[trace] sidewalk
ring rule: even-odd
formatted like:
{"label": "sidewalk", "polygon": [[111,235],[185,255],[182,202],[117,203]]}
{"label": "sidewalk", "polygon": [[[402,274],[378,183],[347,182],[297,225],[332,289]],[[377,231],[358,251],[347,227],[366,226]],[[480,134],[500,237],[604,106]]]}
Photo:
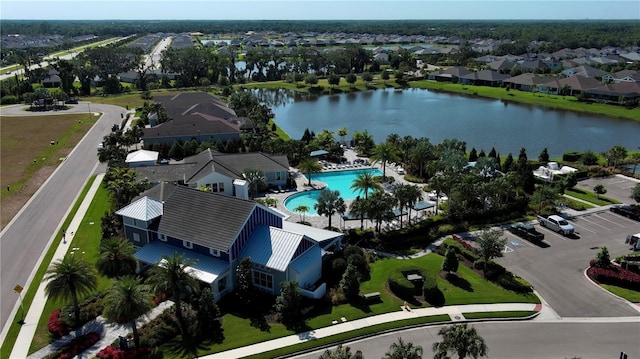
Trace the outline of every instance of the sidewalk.
{"label": "sidewalk", "polygon": [[[23,324],[16,340],[15,344],[11,353],[10,358],[26,358],[34,336],[36,331],[38,322],[43,313],[47,298],[44,289],[47,283],[41,282],[27,313],[24,320],[25,324]],[[74,235],[78,229],[84,216],[92,201],[94,196],[102,182],[104,174],[98,174],[95,179],[79,207],[75,215],[66,231],[66,239],[60,242],[57,249],[52,258],[52,262],[56,261],[63,258],[71,246]]]}
{"label": "sidewalk", "polygon": [[542,308],[542,304],[522,303],[504,303],[502,304],[481,304],[425,308],[405,310],[401,308],[396,312],[387,313],[351,321],[346,318],[341,323],[319,329],[255,344],[201,357],[209,359],[223,358],[225,359],[240,358],[302,343],[379,324],[403,320],[444,314],[448,315],[453,323],[466,320],[463,313],[499,311],[534,311],[539,312]]}

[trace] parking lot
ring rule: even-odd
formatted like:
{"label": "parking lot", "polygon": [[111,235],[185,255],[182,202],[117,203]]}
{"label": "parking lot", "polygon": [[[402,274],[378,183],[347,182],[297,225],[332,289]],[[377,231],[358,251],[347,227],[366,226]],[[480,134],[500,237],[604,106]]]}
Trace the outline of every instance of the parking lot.
{"label": "parking lot", "polygon": [[608,176],[610,177],[595,178],[591,178],[579,181],[575,188],[577,188],[589,191],[593,191],[594,187],[599,184],[603,185],[607,192],[604,196],[612,198],[624,203],[634,203],[630,197],[632,189],[640,182],[640,180],[635,179],[623,176]]}
{"label": "parking lot", "polygon": [[497,261],[516,274],[528,280],[540,294],[561,317],[597,317],[638,316],[640,313],[625,301],[615,297],[591,283],[584,275],[585,270],[601,248],[606,245],[612,259],[629,252],[631,248],[623,242],[628,234],[640,232],[640,222],[629,219],[611,212],[604,207],[603,210],[588,214],[567,218],[574,227],[576,234],[568,238],[538,225],[534,227],[546,236],[541,244],[534,244],[506,231],[507,245],[504,257]]}

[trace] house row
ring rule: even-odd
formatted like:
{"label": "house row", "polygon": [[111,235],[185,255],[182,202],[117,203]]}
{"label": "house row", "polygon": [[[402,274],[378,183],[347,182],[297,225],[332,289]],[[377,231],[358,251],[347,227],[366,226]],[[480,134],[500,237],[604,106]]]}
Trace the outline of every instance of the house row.
{"label": "house row", "polygon": [[180,186],[161,183],[142,194],[131,203],[115,213],[123,218],[125,236],[137,249],[135,256],[139,262],[139,270],[160,264],[164,257],[182,253],[187,258],[196,262],[186,269],[200,281],[210,286],[217,300],[234,290],[236,268],[243,258],[251,258],[252,281],[257,289],[277,296],[280,292],[280,282],[296,280],[303,295],[312,298],[320,298],[326,293],[326,285],[321,281],[323,254],[326,249],[340,244],[342,234],[285,221],[284,214],[253,201],[227,195]]}

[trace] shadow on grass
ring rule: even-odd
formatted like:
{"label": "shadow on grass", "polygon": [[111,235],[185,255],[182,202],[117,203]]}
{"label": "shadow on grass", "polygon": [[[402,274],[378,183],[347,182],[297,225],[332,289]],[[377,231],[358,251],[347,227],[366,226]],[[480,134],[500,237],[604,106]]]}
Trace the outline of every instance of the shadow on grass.
{"label": "shadow on grass", "polygon": [[469,292],[473,292],[474,291],[470,283],[465,279],[455,274],[451,273],[450,273],[446,275],[446,280],[451,284],[464,290]]}
{"label": "shadow on grass", "polygon": [[207,350],[210,348],[201,340],[193,336],[188,336],[184,337],[180,335],[168,342],[165,348],[173,357],[188,358],[193,358],[198,357],[198,352],[201,351]]}
{"label": "shadow on grass", "polygon": [[270,332],[271,328],[271,327],[264,316],[252,316],[250,319],[250,325],[264,332]]}

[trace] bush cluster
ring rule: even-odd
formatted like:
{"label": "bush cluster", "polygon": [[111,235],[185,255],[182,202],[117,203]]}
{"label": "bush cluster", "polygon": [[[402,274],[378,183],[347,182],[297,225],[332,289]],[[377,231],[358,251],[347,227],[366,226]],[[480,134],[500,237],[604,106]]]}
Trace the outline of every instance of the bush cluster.
{"label": "bush cluster", "polygon": [[529,293],[533,291],[531,284],[527,281],[520,277],[519,277],[508,271],[500,275],[495,282],[505,289],[520,293]]}
{"label": "bush cluster", "polygon": [[601,268],[592,265],[587,271],[588,276],[600,283],[613,285],[632,290],[640,291],[640,274],[621,268],[617,265],[613,265],[607,268]]}
{"label": "bush cluster", "polygon": [[69,333],[71,329],[62,322],[59,317],[60,317],[61,309],[55,309],[51,314],[48,321],[48,330],[54,337],[59,338]]}
{"label": "bush cluster", "polygon": [[455,241],[459,243],[467,250],[473,252],[475,252],[475,248],[469,243],[461,237],[458,235],[455,234],[451,236]]}
{"label": "bush cluster", "polygon": [[[139,329],[140,341],[141,346],[146,347],[158,347],[176,336],[180,334],[180,328],[173,312],[173,308],[168,308],[157,317],[145,324]],[[185,322],[189,317],[185,314]]]}
{"label": "bush cluster", "polygon": [[103,359],[132,359],[142,357],[152,352],[152,349],[147,347],[134,348],[130,349],[120,349],[113,345],[109,345],[101,350],[97,355],[98,358]]}
{"label": "bush cluster", "polygon": [[419,274],[424,279],[426,277],[423,271],[417,267],[405,267],[399,268],[390,273],[387,282],[391,291],[398,297],[405,300],[413,299],[414,295],[418,294],[419,295],[423,293],[422,285],[425,283],[420,283],[419,287],[415,284],[407,279],[406,276],[411,273]]}
{"label": "bush cluster", "polygon": [[66,325],[71,328],[79,327],[94,319],[102,314],[104,307],[103,300],[107,292],[105,291],[91,295],[79,303],[80,311],[80,323],[75,323],[74,309],[72,305],[65,306],[60,313],[60,320]]}
{"label": "bush cluster", "polygon": [[45,359],[69,359],[74,357],[88,348],[94,345],[100,338],[100,334],[96,332],[90,332],[86,334],[73,339],[67,344],[61,347],[53,353],[45,357]]}

